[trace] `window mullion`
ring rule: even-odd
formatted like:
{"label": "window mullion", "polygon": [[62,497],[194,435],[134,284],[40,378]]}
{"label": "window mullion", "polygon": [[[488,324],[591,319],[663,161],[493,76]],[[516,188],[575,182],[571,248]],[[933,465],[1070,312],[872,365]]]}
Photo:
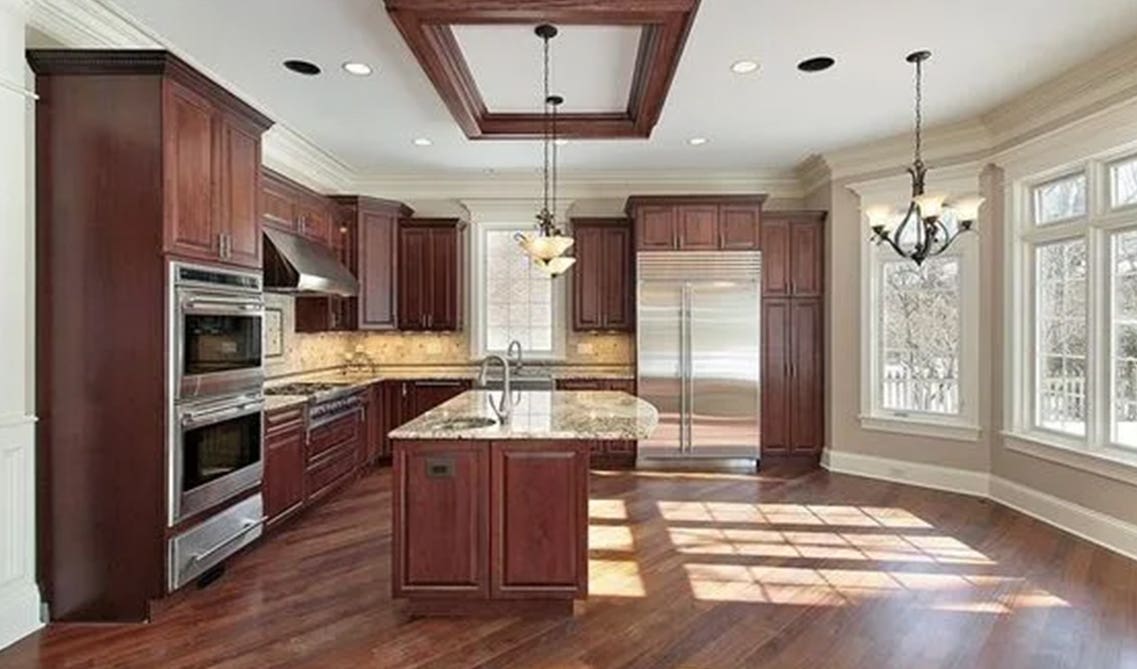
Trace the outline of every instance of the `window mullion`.
{"label": "window mullion", "polygon": [[1088,252],[1087,257],[1087,353],[1087,424],[1086,447],[1092,451],[1110,440],[1110,347],[1109,343],[1112,320],[1109,316],[1108,273],[1110,264],[1108,239],[1104,231],[1091,227],[1087,233]]}

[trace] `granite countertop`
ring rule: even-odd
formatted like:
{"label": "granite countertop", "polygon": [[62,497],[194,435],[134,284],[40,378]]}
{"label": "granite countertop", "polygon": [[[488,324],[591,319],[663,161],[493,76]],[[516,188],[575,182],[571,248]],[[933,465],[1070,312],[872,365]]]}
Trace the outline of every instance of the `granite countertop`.
{"label": "granite countertop", "polygon": [[[632,395],[615,391],[566,391],[517,393],[519,400],[507,425],[498,424],[490,400],[500,397],[500,393],[489,391],[467,391],[392,431],[390,437],[396,439],[489,440],[524,439],[553,440],[635,440],[649,437],[658,422],[658,413],[652,405]],[[453,429],[444,424],[453,418],[491,418],[496,423],[489,427]]]}
{"label": "granite countertop", "polygon": [[[302,381],[343,383],[347,385],[366,385],[387,380],[420,379],[475,379],[479,371],[479,365],[422,366],[414,365],[399,366],[379,366],[364,372],[350,371],[346,368],[338,370],[326,370],[299,374],[268,380],[265,385]],[[635,368],[624,366],[589,366],[525,364],[523,370],[547,370],[554,379],[612,379],[635,380]]]}
{"label": "granite countertop", "polygon": [[265,395],[265,411],[274,411],[281,410],[305,404],[309,401],[309,397],[305,395]]}

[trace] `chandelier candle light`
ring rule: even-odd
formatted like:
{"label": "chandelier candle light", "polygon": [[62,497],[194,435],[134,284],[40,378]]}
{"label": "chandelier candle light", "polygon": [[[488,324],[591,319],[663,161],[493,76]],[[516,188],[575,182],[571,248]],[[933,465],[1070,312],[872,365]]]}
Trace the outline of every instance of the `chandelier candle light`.
{"label": "chandelier candle light", "polygon": [[523,250],[541,270],[554,277],[562,274],[575,264],[575,258],[563,256],[575,241],[557,226],[555,217],[557,177],[557,109],[564,101],[561,96],[551,94],[549,81],[550,63],[550,40],[557,35],[557,27],[547,24],[536,26],[535,32],[543,41],[543,57],[544,75],[543,79],[544,111],[543,151],[544,155],[543,176],[543,196],[542,209],[536,216],[538,223],[536,231],[529,233],[516,233],[515,238]]}
{"label": "chandelier candle light", "polygon": [[[887,226],[892,214],[891,207],[874,207],[866,210],[876,244],[888,243],[897,254],[921,265],[927,258],[941,254],[962,234],[971,230],[984,199],[977,196],[963,198],[951,204],[946,204],[947,194],[925,192],[927,169],[922,159],[922,92],[923,64],[932,54],[927,50],[911,53],[906,58],[907,62],[914,64],[916,72],[915,93],[915,140],[913,164],[907,168],[912,180],[912,196],[906,212],[896,230],[890,231]],[[916,226],[912,230],[908,229],[910,225]]]}

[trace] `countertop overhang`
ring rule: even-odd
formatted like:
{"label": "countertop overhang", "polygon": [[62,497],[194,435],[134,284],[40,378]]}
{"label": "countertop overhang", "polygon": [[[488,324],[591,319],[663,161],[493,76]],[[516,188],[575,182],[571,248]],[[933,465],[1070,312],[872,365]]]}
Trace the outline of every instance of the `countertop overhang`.
{"label": "countertop overhang", "polygon": [[611,441],[644,439],[650,435],[658,423],[658,413],[655,407],[640,398],[618,391],[529,391],[516,393],[517,402],[508,423],[497,422],[487,427],[453,429],[445,423],[457,418],[486,418],[498,420],[490,403],[500,398],[500,391],[467,391],[388,433],[393,440],[598,440]]}

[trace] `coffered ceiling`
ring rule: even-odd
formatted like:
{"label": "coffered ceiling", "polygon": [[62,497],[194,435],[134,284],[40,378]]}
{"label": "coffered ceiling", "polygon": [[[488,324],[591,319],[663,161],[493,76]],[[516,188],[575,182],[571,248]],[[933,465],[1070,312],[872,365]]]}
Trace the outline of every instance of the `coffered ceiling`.
{"label": "coffered ceiling", "polygon": [[[649,138],[573,140],[561,150],[563,171],[650,172],[654,170],[754,171],[788,169],[807,156],[905,132],[912,126],[912,71],[903,56],[919,47],[934,51],[926,73],[925,113],[932,124],[968,119],[1137,34],[1137,2],[1130,0],[1039,1],[1035,0],[954,0],[950,2],[899,0],[703,0],[698,8],[659,119]],[[528,140],[469,140],[390,18],[383,0],[103,0],[122,10],[159,38],[234,86],[253,103],[352,168],[366,174],[531,172],[541,163],[539,142]],[[630,82],[629,64],[640,35],[638,26],[566,26],[554,49],[554,80],[578,111],[619,109]],[[463,25],[453,31],[488,110],[526,113],[538,109],[540,42],[527,26]],[[289,57],[310,60],[324,68],[319,77],[301,77],[280,67]],[[834,68],[807,75],[794,67],[801,59],[822,54],[836,58]],[[340,68],[345,61],[362,61],[376,69],[371,76],[355,77]],[[758,62],[757,72],[735,75],[730,65],[743,58]],[[688,141],[698,136],[708,141],[696,147]],[[415,145],[415,139],[430,139],[430,146]]]}

